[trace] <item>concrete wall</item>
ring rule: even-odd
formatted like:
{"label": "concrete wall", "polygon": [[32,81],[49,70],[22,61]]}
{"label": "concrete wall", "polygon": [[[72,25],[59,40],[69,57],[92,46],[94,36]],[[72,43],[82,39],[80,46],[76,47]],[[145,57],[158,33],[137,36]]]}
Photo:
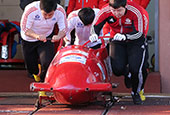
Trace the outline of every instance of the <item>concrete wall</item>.
{"label": "concrete wall", "polygon": [[19,6],[19,0],[0,0],[0,19],[8,19],[13,21],[16,20],[14,21],[19,21],[21,17],[22,11]]}
{"label": "concrete wall", "polygon": [[155,10],[155,0],[151,0],[147,8],[146,9],[149,15],[149,21],[150,19],[149,24],[149,26],[148,35],[152,37],[153,39],[153,41],[149,42],[148,45],[149,56],[148,63],[149,61],[149,65],[152,69],[151,61],[151,58],[152,56],[155,52],[155,47],[154,49],[155,42],[154,35],[155,29],[154,31],[155,27],[154,25],[155,23],[154,18],[155,18],[154,14]]}
{"label": "concrete wall", "polygon": [[170,5],[170,0],[159,0],[159,21],[160,19],[159,26],[159,67],[161,68],[159,68],[161,76],[162,90],[163,93],[170,93],[170,10],[169,3]]}

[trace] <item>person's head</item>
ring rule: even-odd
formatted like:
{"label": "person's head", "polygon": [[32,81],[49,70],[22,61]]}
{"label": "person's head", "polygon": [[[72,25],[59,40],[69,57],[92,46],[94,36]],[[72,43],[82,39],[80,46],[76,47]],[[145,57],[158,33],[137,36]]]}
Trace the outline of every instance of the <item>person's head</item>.
{"label": "person's head", "polygon": [[113,13],[117,18],[121,18],[125,13],[126,9],[125,7],[127,2],[127,0],[109,0],[109,5]]}
{"label": "person's head", "polygon": [[89,7],[85,7],[87,8],[82,8],[78,13],[78,15],[80,19],[83,23],[85,26],[91,24],[92,24],[93,21],[95,17],[95,13],[93,9]]}
{"label": "person's head", "polygon": [[55,11],[57,7],[57,4],[56,0],[40,0],[40,6],[41,12],[45,19],[53,18],[51,17],[54,15],[54,11]]}

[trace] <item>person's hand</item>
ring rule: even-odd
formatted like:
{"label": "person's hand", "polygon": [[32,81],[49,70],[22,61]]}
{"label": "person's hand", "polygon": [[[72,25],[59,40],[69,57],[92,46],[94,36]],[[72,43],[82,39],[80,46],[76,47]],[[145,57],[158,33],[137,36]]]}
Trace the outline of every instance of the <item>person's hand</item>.
{"label": "person's hand", "polygon": [[125,41],[126,40],[126,36],[122,34],[118,33],[116,34],[115,35],[113,39],[113,40],[120,41]]}
{"label": "person's hand", "polygon": [[36,39],[41,41],[46,42],[47,40],[45,35],[38,35]]}
{"label": "person's hand", "polygon": [[55,35],[53,36],[51,41],[54,42],[56,42],[60,40],[60,37],[57,35]]}
{"label": "person's hand", "polygon": [[98,40],[98,35],[96,34],[92,34],[89,38],[90,41],[93,42],[99,41]]}

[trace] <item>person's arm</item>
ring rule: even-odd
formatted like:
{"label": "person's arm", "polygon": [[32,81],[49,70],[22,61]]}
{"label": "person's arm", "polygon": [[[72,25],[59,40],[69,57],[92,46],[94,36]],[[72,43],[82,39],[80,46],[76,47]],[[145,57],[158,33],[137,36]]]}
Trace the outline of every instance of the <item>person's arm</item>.
{"label": "person's arm", "polygon": [[74,9],[76,4],[76,0],[69,0],[69,4],[67,10],[67,14],[68,16],[70,12],[71,13]]}
{"label": "person's arm", "polygon": [[26,30],[25,34],[30,37],[34,38],[38,40],[46,42],[46,36],[44,35],[40,35],[35,33],[33,30],[29,29],[27,30]]}
{"label": "person's arm", "polygon": [[144,34],[144,30],[143,32],[144,28],[143,22],[144,24],[143,19],[144,21],[142,14],[140,13],[136,14],[134,14],[132,22],[133,30],[132,32],[125,34],[126,38],[126,39],[133,40],[137,39],[143,36]]}
{"label": "person's arm", "polygon": [[99,37],[100,32],[104,25],[107,21],[109,17],[107,17],[107,15],[104,10],[100,10],[96,17],[95,18],[93,22],[91,30],[91,34],[97,34]]}
{"label": "person's arm", "polygon": [[103,35],[107,35],[106,34],[110,33],[110,25],[107,23],[106,23],[103,28]]}
{"label": "person's arm", "polygon": [[33,20],[34,16],[34,13],[32,13],[38,9],[34,7],[30,7],[32,8],[25,9],[20,22],[22,22],[20,24],[21,30],[25,35],[31,37],[31,38],[43,41],[46,41],[46,39],[45,35],[40,35],[34,32],[31,28],[34,22],[34,18]]}
{"label": "person's arm", "polygon": [[65,29],[64,29],[60,31],[59,32],[57,35],[53,35],[52,40],[52,42],[55,42],[60,40],[60,39],[65,37],[66,33]]}
{"label": "person's arm", "polygon": [[58,41],[63,38],[65,37],[67,29],[67,22],[66,17],[66,13],[64,9],[65,8],[59,7],[56,9],[59,11],[57,15],[58,17],[58,23],[57,21],[59,31],[58,34],[53,36],[52,38],[52,42],[54,42]]}
{"label": "person's arm", "polygon": [[68,25],[67,33],[65,39],[64,39],[67,45],[71,44],[71,35],[70,35],[72,30],[75,29],[76,22],[77,16],[76,12],[74,11],[69,14],[67,19]]}
{"label": "person's arm", "polygon": [[92,25],[90,34],[92,35],[89,37],[89,39],[92,43],[93,42],[97,41],[98,39],[99,34],[100,36],[100,31],[101,31],[103,27],[106,22],[109,22],[110,18],[112,21],[111,23],[113,23],[117,20],[112,16],[110,16],[109,11],[110,10],[106,11],[104,10],[107,8],[102,8],[104,9],[101,9],[95,18]]}

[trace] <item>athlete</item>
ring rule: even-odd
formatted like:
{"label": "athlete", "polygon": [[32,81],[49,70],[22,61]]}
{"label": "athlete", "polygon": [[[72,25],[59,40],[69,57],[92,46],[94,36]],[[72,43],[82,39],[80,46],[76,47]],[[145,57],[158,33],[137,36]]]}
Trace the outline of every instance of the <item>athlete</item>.
{"label": "athlete", "polygon": [[[150,0],[128,0],[126,1],[134,2],[138,4],[144,8],[145,10],[150,2]],[[105,35],[107,35],[105,34],[110,35],[110,27],[108,23],[106,23],[103,28],[103,34]],[[112,30],[112,32],[113,32],[113,31]]]}
{"label": "athlete", "polygon": [[[56,0],[41,0],[39,1],[33,2],[26,6],[21,19],[21,25],[20,23],[21,28],[22,44],[23,53],[26,66],[27,70],[30,75],[34,75],[34,77],[40,76],[40,80],[39,80],[34,79],[37,81],[44,82],[45,76],[49,65],[55,53],[54,50],[54,41],[58,41],[66,35],[66,30],[67,26],[66,15],[65,11],[63,7],[56,3]],[[59,29],[59,31],[57,35],[53,34],[53,30],[57,22]],[[41,72],[39,72],[39,70],[38,65],[40,61],[41,67]],[[47,38],[52,38],[52,40],[47,42]]]}
{"label": "athlete", "polygon": [[[85,42],[89,40],[90,32],[92,23],[95,17],[99,11],[99,9],[95,8],[85,7],[87,8],[84,8],[74,11],[69,14],[67,19],[68,23],[68,27],[67,36],[65,38],[66,44],[69,45],[71,44],[71,36],[70,34],[73,29],[75,29],[75,40],[74,44],[77,45],[81,45],[85,43]],[[98,44],[102,42],[97,42],[89,44],[90,47],[96,46]]]}
{"label": "athlete", "polygon": [[111,54],[111,61],[113,73],[117,76],[125,75],[125,79],[128,79],[128,83],[126,85],[127,88],[131,88],[132,86],[132,90],[131,94],[133,99],[134,104],[142,104],[145,99],[145,97],[143,94],[144,86],[147,75],[147,70],[146,70],[148,54],[147,49],[147,45],[146,40],[145,38],[148,30],[149,18],[148,14],[145,9],[138,5],[138,4],[124,0],[109,0],[109,4],[102,8],[95,19],[92,29],[90,38],[91,42],[95,42],[98,38],[99,33],[105,23],[108,23],[112,32],[113,40],[114,40],[111,45],[112,49]]}

